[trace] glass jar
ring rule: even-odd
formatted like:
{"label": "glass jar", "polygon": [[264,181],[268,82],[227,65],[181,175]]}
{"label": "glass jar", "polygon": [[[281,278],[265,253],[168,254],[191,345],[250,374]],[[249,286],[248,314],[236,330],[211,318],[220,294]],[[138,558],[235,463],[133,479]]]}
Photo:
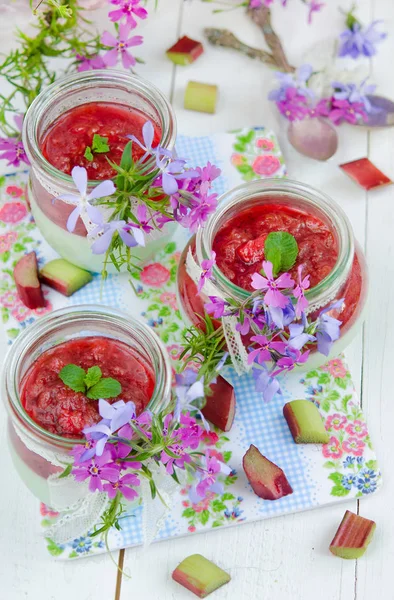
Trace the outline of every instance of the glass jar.
{"label": "glass jar", "polygon": [[[316,368],[325,363],[331,357],[336,356],[346,348],[361,328],[365,316],[368,284],[367,270],[364,255],[354,236],[350,222],[341,207],[325,194],[305,184],[290,180],[266,179],[244,184],[226,193],[220,198],[218,210],[212,215],[203,228],[188,243],[182,254],[178,270],[178,299],[184,318],[188,324],[201,325],[200,315],[204,313],[204,303],[208,301],[203,292],[198,294],[195,283],[186,271],[186,258],[190,248],[199,267],[202,260],[210,258],[216,234],[230,219],[244,211],[263,204],[273,204],[300,210],[321,220],[333,234],[338,250],[337,260],[331,271],[314,287],[308,290],[305,295],[309,302],[308,315],[314,319],[323,308],[344,297],[343,308],[332,315],[343,321],[341,328],[341,337],[333,345],[329,358],[313,350],[304,368]],[[232,283],[215,264],[213,271],[213,281],[220,295],[243,302],[251,293]],[[256,326],[252,324],[254,334],[258,333]],[[261,268],[260,263],[256,270]]]}
{"label": "glass jar", "polygon": [[[61,472],[70,461],[69,451],[77,444],[83,444],[85,440],[77,440],[64,437],[49,432],[34,421],[25,410],[21,401],[21,383],[28,369],[43,352],[67,340],[95,335],[118,340],[128,345],[138,355],[151,366],[155,379],[154,390],[146,409],[156,413],[164,409],[170,401],[172,372],[169,357],[163,344],[151,328],[134,320],[128,315],[110,308],[91,305],[81,305],[55,311],[38,320],[21,333],[12,346],[5,360],[2,375],[2,396],[9,414],[8,429],[8,436],[12,459],[15,467],[21,478],[33,494],[46,504],[51,506],[50,490],[47,479],[51,475]],[[54,463],[49,460],[53,457],[56,459]]]}
{"label": "glass jar", "polygon": [[[71,109],[92,102],[103,102],[123,108],[137,110],[161,129],[161,146],[172,151],[176,137],[176,122],[174,113],[167,99],[153,84],[127,72],[108,69],[82,72],[59,79],[39,94],[26,113],[23,128],[23,143],[31,164],[30,177],[28,187],[28,196],[32,212],[38,227],[46,240],[62,257],[79,266],[94,272],[100,272],[103,267],[103,256],[92,254],[85,226],[79,217],[74,233],[69,232],[66,226],[67,220],[74,207],[61,201],[53,202],[54,198],[61,194],[76,194],[76,188],[71,176],[57,169],[44,157],[41,147],[43,138],[56,119]],[[133,256],[144,262],[157,252],[171,237],[175,230],[175,223],[168,223],[161,231],[155,230],[146,236],[146,246],[133,248]],[[155,157],[150,157],[145,163],[147,173],[155,168]],[[88,182],[89,192],[101,182],[96,180]],[[115,273],[115,267],[108,263],[108,270]]]}

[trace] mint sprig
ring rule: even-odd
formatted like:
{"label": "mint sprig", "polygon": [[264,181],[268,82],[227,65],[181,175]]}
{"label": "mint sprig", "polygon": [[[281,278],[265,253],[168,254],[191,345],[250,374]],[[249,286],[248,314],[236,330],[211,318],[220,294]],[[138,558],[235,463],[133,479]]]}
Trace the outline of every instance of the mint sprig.
{"label": "mint sprig", "polygon": [[274,276],[281,272],[288,272],[294,265],[299,251],[297,242],[293,235],[287,232],[279,232],[270,232],[265,240],[264,251],[265,260],[270,261],[273,266],[273,272]]}
{"label": "mint sprig", "polygon": [[84,157],[90,162],[94,161],[94,157],[93,153],[105,153],[110,151],[110,147],[108,144],[108,137],[104,137],[97,134],[93,134],[92,146],[87,146],[84,153]]}
{"label": "mint sprig", "polygon": [[82,368],[73,364],[68,364],[59,371],[59,376],[65,385],[76,392],[81,392],[85,394],[87,398],[94,400],[114,398],[120,395],[122,388],[121,384],[116,380],[112,378],[103,378],[101,369],[97,366],[90,367],[87,372]]}

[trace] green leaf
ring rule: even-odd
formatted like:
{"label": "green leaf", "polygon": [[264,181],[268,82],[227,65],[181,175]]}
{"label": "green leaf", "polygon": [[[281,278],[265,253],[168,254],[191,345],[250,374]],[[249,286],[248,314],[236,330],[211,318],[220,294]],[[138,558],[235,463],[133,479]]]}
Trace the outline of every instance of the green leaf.
{"label": "green leaf", "polygon": [[328,399],[326,398],[324,399],[323,399],[320,405],[321,410],[322,410],[325,412],[329,412],[330,408],[330,403]]}
{"label": "green leaf", "polygon": [[232,455],[232,451],[227,451],[223,452],[223,459],[226,464],[229,460],[230,460]]}
{"label": "green leaf", "polygon": [[212,507],[215,512],[221,512],[227,509],[226,505],[220,500],[214,500],[212,503]]}
{"label": "green leaf", "polygon": [[207,510],[203,510],[200,514],[200,522],[204,525],[209,521],[210,515],[209,511]]}
{"label": "green leaf", "polygon": [[99,366],[94,366],[90,368],[89,368],[86,375],[84,380],[86,385],[88,389],[97,384],[100,380],[102,376],[102,372]]}
{"label": "green leaf", "polygon": [[11,328],[7,330],[7,332],[8,336],[12,339],[14,339],[19,335],[20,331],[19,329],[15,328]]}
{"label": "green leaf", "polygon": [[[127,171],[130,169],[133,163],[132,156],[132,143],[131,141],[126,144],[126,145],[122,154],[120,165],[121,168]],[[118,176],[117,180],[120,177]]]}
{"label": "green leaf", "polygon": [[85,392],[86,388],[84,381],[86,373],[84,369],[76,365],[72,364],[69,364],[63,367],[59,373],[60,378],[66,386],[70,388],[76,392]]}
{"label": "green leaf", "polygon": [[194,509],[190,507],[185,509],[182,514],[183,517],[188,518],[193,517],[195,513]]}
{"label": "green leaf", "polygon": [[108,137],[104,137],[97,134],[94,134],[92,144],[92,150],[96,153],[104,153],[109,152],[110,148],[108,144]]}
{"label": "green leaf", "polygon": [[341,378],[335,378],[335,381],[336,385],[342,389],[346,389],[347,385],[347,381],[345,379]]}
{"label": "green leaf", "polygon": [[374,471],[378,469],[378,464],[376,460],[370,460],[366,462],[365,465],[368,469],[374,470]]}
{"label": "green leaf", "polygon": [[269,233],[265,241],[264,248],[265,259],[269,261],[278,263],[278,252],[280,255],[280,268],[274,273],[285,272],[294,266],[298,253],[298,245],[294,237],[290,233],[278,231]]}
{"label": "green leaf", "polygon": [[122,389],[121,384],[116,380],[112,378],[103,378],[97,383],[89,389],[86,395],[90,399],[97,400],[102,399],[114,398],[121,394]]}
{"label": "green leaf", "polygon": [[342,482],[343,475],[339,472],[334,472],[329,475],[328,478],[333,481],[336,485],[340,485]]}
{"label": "green leaf", "polygon": [[323,465],[323,467],[333,469],[331,468],[336,468],[336,464],[332,461],[326,461]]}
{"label": "green leaf", "polygon": [[58,556],[62,554],[64,550],[64,549],[58,546],[54,541],[49,538],[46,538],[47,544],[47,549],[52,556]]}
{"label": "green leaf", "polygon": [[331,493],[331,495],[339,497],[343,497],[348,495],[350,491],[342,486],[343,485],[336,485],[332,488]]}
{"label": "green leaf", "polygon": [[233,149],[237,151],[238,152],[242,153],[246,152],[247,148],[245,144],[241,143],[235,143],[233,147]]}
{"label": "green leaf", "polygon": [[345,413],[347,412],[348,408],[348,404],[352,399],[352,395],[347,395],[342,398],[342,408]]}
{"label": "green leaf", "polygon": [[242,165],[238,165],[237,168],[237,169],[240,173],[245,174],[254,173],[252,167],[246,164]]}
{"label": "green leaf", "polygon": [[223,494],[222,494],[221,498],[223,501],[230,500],[234,500],[235,498],[236,497],[232,494],[227,492]]}
{"label": "green leaf", "polygon": [[89,161],[92,162],[94,158],[90,147],[88,146],[87,146],[84,153],[84,157]]}
{"label": "green leaf", "polygon": [[318,384],[326,384],[330,383],[330,376],[327,374],[329,373],[321,373],[319,376],[318,380]]}
{"label": "green leaf", "polygon": [[219,527],[223,525],[223,522],[218,520],[215,520],[212,524],[212,528],[214,528]]}
{"label": "green leaf", "polygon": [[313,371],[308,372],[305,377],[307,379],[311,379],[319,376],[319,374],[317,370],[313,370]]}
{"label": "green leaf", "polygon": [[59,479],[67,477],[70,474],[73,467],[72,463],[71,465],[70,463],[59,476]]}
{"label": "green leaf", "polygon": [[176,243],[174,242],[169,242],[164,249],[164,252],[167,254],[172,254],[176,249]]}
{"label": "green leaf", "polygon": [[327,398],[330,402],[334,402],[340,398],[340,395],[338,391],[334,390],[332,390],[327,394]]}
{"label": "green leaf", "polygon": [[3,263],[5,263],[9,260],[10,256],[11,256],[10,251],[6,251],[0,255],[0,258]]}

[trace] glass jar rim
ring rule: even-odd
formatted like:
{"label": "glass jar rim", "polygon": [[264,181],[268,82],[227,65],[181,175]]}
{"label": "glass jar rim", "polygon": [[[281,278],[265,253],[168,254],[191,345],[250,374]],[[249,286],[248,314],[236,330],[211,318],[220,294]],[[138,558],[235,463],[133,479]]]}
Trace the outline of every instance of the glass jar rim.
{"label": "glass jar rim", "polygon": [[[120,83],[142,93],[157,111],[162,122],[162,136],[159,145],[167,149],[172,150],[175,144],[177,129],[175,113],[165,95],[151,82],[134,74],[114,69],[99,69],[90,71],[74,73],[57,79],[37,96],[28,109],[23,122],[22,141],[31,164],[35,163],[49,176],[61,181],[63,185],[75,188],[72,177],[53,166],[43,155],[39,146],[38,133],[38,126],[41,118],[47,109],[48,105],[52,105],[58,101],[59,96],[77,84],[84,84],[91,87],[98,87],[102,84],[115,85]],[[153,156],[145,162],[147,171],[154,167],[155,160]],[[102,180],[88,180],[88,186],[94,187],[100,184]]]}
{"label": "glass jar rim", "polygon": [[138,321],[126,313],[109,307],[104,307],[97,305],[76,305],[53,311],[42,317],[28,327],[20,334],[12,345],[5,359],[2,374],[2,390],[7,406],[33,434],[37,435],[43,442],[55,444],[61,447],[70,448],[75,445],[84,442],[83,438],[79,439],[68,438],[49,432],[33,420],[23,408],[19,393],[19,383],[17,376],[19,367],[31,345],[38,339],[68,324],[72,318],[73,324],[89,319],[98,322],[105,319],[106,325],[119,324],[139,341],[144,343],[144,348],[147,352],[155,374],[155,387],[151,398],[145,409],[153,411],[162,404],[162,398],[170,398],[172,379],[172,370],[169,356],[163,343],[150,327]]}
{"label": "glass jar rim", "polygon": [[[337,260],[330,273],[315,286],[306,291],[305,295],[310,304],[308,312],[324,306],[334,299],[339,288],[349,275],[353,263],[355,248],[353,231],[349,220],[342,208],[326,194],[307,184],[292,179],[267,178],[242,184],[223,194],[219,199],[218,203],[219,207],[208,220],[204,228],[199,230],[196,237],[196,251],[199,262],[210,258],[214,239],[221,221],[230,210],[239,203],[270,194],[285,194],[290,198],[296,198],[322,212],[328,220],[330,225],[334,227],[338,237],[339,246]],[[246,300],[250,296],[250,292],[236,285],[221,272],[217,265],[213,266],[213,277],[217,283],[234,297],[242,301]]]}

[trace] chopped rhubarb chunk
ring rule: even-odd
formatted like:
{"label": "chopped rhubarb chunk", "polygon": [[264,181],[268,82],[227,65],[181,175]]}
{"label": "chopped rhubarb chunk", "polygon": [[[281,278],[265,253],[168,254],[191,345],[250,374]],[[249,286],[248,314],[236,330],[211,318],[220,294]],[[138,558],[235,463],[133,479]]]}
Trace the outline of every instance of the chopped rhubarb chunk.
{"label": "chopped rhubarb chunk", "polygon": [[222,377],[218,376],[216,383],[211,384],[210,388],[213,393],[209,396],[206,397],[206,404],[202,410],[203,415],[214,425],[223,431],[229,431],[232,426],[235,414],[235,405],[236,407],[235,395],[233,386]]}
{"label": "chopped rhubarb chunk", "polygon": [[263,234],[257,238],[253,239],[238,247],[236,251],[239,257],[247,264],[253,264],[257,262],[262,261],[264,257],[264,247],[267,234]]}
{"label": "chopped rhubarb chunk", "polygon": [[37,258],[34,251],[23,256],[16,264],[13,272],[18,294],[21,300],[26,307],[30,309],[36,309],[42,307],[46,304],[38,277],[38,271]]}
{"label": "chopped rhubarb chunk", "polygon": [[66,296],[70,296],[92,280],[92,275],[88,272],[70,263],[64,259],[56,259],[47,263],[40,271],[40,278],[42,282]]}
{"label": "chopped rhubarb chunk", "polygon": [[173,572],[172,578],[200,598],[204,598],[217,589],[229,582],[231,578],[229,574],[224,571],[212,562],[199,554],[194,554],[183,560]]}
{"label": "chopped rhubarb chunk", "polygon": [[367,190],[373,189],[382,186],[394,183],[367,158],[363,158],[358,160],[353,161],[339,165],[341,169],[357,183],[362,187]]}
{"label": "chopped rhubarb chunk", "polygon": [[293,400],[284,405],[283,412],[284,416],[287,422],[295,443],[300,444],[314,443],[317,444],[325,444],[329,442],[330,437],[325,428],[324,422],[316,405],[312,402],[308,400]]}
{"label": "chopped rhubarb chunk", "polygon": [[188,65],[194,62],[203,52],[203,45],[199,42],[192,39],[186,36],[182,36],[171,48],[169,48],[166,52],[167,57],[175,64],[183,66]]}
{"label": "chopped rhubarb chunk", "polygon": [[372,539],[376,526],[375,522],[355,514],[347,510],[330,546],[330,551],[335,555],[345,559],[356,559],[362,557]]}
{"label": "chopped rhubarb chunk", "polygon": [[260,453],[257,447],[251,445],[243,458],[243,467],[247,477],[255,493],[260,497],[267,500],[276,500],[285,496],[294,493],[282,469],[270,461]]}
{"label": "chopped rhubarb chunk", "polygon": [[184,105],[185,109],[213,114],[216,110],[216,106],[218,93],[218,89],[216,85],[212,85],[193,81],[188,82],[184,99]]}

